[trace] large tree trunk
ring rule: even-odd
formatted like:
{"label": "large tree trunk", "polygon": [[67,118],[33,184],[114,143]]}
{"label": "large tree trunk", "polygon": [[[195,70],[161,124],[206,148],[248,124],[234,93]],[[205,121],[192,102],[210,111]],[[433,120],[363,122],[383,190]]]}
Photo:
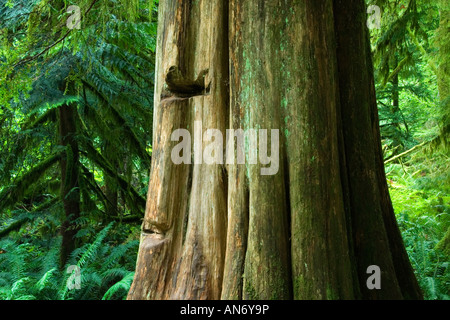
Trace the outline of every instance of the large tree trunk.
{"label": "large tree trunk", "polygon": [[[154,136],[151,178],[135,276],[128,299],[385,299],[422,298],[397,227],[384,175],[372,70],[364,1],[286,1],[202,0],[194,2],[183,0],[160,1],[154,120]],[[198,160],[208,143],[204,140],[201,150],[196,148],[195,136],[200,131],[193,121],[202,121],[203,129],[219,129],[225,137],[225,129],[279,129],[279,167],[276,174],[262,175],[260,170],[270,165],[249,164],[250,152],[261,152],[245,142],[246,164],[175,164],[171,158],[172,149],[180,142],[171,140],[172,131],[181,128],[187,129],[192,136],[193,158]],[[160,99],[166,74],[171,65],[177,65],[188,78],[194,79],[200,71],[209,68],[210,93],[191,97]],[[381,290],[368,290],[366,268],[375,264],[381,268]],[[271,155],[274,165],[276,157],[273,150]]]}

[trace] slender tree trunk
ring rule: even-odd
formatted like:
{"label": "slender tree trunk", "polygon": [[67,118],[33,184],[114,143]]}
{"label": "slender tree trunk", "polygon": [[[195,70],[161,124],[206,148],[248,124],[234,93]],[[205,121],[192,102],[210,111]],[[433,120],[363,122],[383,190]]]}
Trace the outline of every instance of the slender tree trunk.
{"label": "slender tree trunk", "polygon": [[78,177],[79,175],[79,148],[76,139],[76,126],[75,119],[76,105],[72,104],[59,107],[59,126],[60,144],[66,147],[66,154],[62,158],[60,162],[61,170],[61,198],[63,203],[65,215],[65,220],[61,225],[62,242],[60,256],[60,265],[62,268],[65,264],[69,255],[75,247],[75,238],[78,228],[74,222],[80,215],[80,194]]}
{"label": "slender tree trunk", "polygon": [[[104,179],[105,183],[105,195],[107,200],[106,203],[106,215],[107,215],[106,219],[110,219],[111,216],[118,216],[118,185],[116,177],[112,177],[105,173]],[[117,152],[109,141],[106,141],[104,149],[104,153],[107,159],[112,166],[114,170],[118,170],[117,157],[114,157],[114,153]]]}
{"label": "slender tree trunk", "polygon": [[[151,177],[135,277],[128,299],[383,299],[422,298],[397,227],[384,174],[371,60],[364,1],[286,1],[202,0],[194,2],[183,0],[160,1],[154,120],[154,136]],[[195,121],[202,121],[202,130],[219,129],[225,137],[225,129],[258,129],[279,130],[279,149],[271,151],[272,160],[279,156],[279,167],[276,174],[262,175],[261,170],[269,165],[248,163],[252,152],[261,152],[245,141],[246,164],[175,164],[171,158],[172,149],[180,142],[170,140],[175,129],[184,128],[191,133],[192,159],[198,159],[209,146],[207,139],[203,141],[201,150],[196,148],[195,137],[200,131]],[[209,68],[210,93],[192,97],[161,99],[165,76],[171,65],[177,65],[188,78],[194,79],[201,70]],[[381,271],[381,289],[370,290],[367,285],[367,267],[377,265]],[[269,134],[268,149],[276,137]],[[240,149],[234,145],[235,155]]]}

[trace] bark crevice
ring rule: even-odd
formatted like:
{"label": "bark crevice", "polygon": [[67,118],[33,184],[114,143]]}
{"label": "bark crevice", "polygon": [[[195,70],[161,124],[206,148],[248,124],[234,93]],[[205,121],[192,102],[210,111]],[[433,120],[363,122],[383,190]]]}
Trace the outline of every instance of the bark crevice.
{"label": "bark crevice", "polygon": [[[415,291],[414,273],[402,275],[401,270],[409,267],[390,202],[380,155],[377,110],[365,19],[365,5],[363,0],[296,1],[284,6],[270,0],[253,1],[239,0],[168,0],[160,2],[154,120],[154,137],[151,176],[143,229],[156,231],[164,234],[143,232],[135,276],[128,299],[380,299],[421,298]],[[260,174],[261,165],[186,164],[174,165],[170,159],[170,151],[176,142],[170,140],[171,133],[178,128],[186,129],[193,137],[195,121],[202,121],[202,132],[215,128],[224,133],[226,129],[279,129],[279,173],[266,176]],[[211,85],[209,94],[190,97],[162,97],[166,69],[178,65],[183,74],[192,76],[208,68]],[[366,269],[370,265],[380,265],[382,272],[382,290],[368,290]],[[193,160],[208,142],[201,140],[201,150],[194,148]],[[253,151],[246,143],[245,152]]]}

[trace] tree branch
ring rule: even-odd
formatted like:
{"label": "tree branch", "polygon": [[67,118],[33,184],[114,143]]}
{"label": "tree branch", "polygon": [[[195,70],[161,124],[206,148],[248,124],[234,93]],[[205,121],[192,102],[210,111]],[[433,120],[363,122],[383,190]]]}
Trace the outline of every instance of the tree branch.
{"label": "tree branch", "polygon": [[403,67],[408,61],[411,57],[412,56],[408,53],[406,57],[400,61],[400,62],[398,65],[392,72],[388,77],[383,83],[383,87],[384,87],[401,71]]}
{"label": "tree branch", "polygon": [[[13,66],[14,68],[21,65],[25,64],[36,59],[44,54],[52,48],[66,39],[72,30],[73,29],[69,29],[62,37],[52,44],[43,49],[42,51],[38,53],[33,56],[23,59],[17,63]],[[85,13],[84,16],[80,17],[80,23],[84,17],[89,13],[95,4],[99,0],[93,0],[93,1],[90,6]]]}
{"label": "tree branch", "polygon": [[417,149],[429,143],[431,141],[425,141],[418,145],[417,145],[410,149],[389,159],[384,162],[385,165],[408,154]]}
{"label": "tree branch", "polygon": [[0,231],[0,238],[5,236],[11,232],[20,229],[23,224],[30,220],[28,217],[16,221],[11,224],[5,228],[1,230]]}

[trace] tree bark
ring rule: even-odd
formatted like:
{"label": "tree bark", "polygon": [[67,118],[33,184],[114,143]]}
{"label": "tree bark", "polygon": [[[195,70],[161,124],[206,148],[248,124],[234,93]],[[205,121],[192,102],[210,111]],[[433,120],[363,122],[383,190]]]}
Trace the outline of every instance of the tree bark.
{"label": "tree bark", "polygon": [[438,59],[439,59],[438,67],[436,72],[439,95],[441,105],[442,119],[441,139],[447,144],[450,136],[450,53],[450,40],[448,36],[450,29],[449,25],[450,23],[450,6],[447,1],[440,0],[439,4],[440,22],[436,38],[439,49]]}
{"label": "tree bark", "polygon": [[[127,299],[383,299],[422,298],[395,221],[384,174],[371,60],[364,1],[290,1],[198,0],[166,0],[160,2],[155,98],[153,155],[149,189],[135,276]],[[202,121],[203,129],[219,129],[225,137],[225,129],[279,129],[279,169],[275,175],[262,175],[260,171],[268,165],[248,163],[252,152],[262,152],[245,143],[246,164],[174,164],[170,154],[179,141],[171,141],[171,133],[178,128],[188,129],[193,141],[198,131],[194,121]],[[188,79],[195,79],[201,70],[209,69],[210,93],[190,97],[161,98],[166,73],[171,65],[177,65]],[[368,290],[366,268],[375,264],[381,268],[381,290]],[[201,151],[192,141],[193,159],[198,159],[209,144],[203,141]]]}
{"label": "tree bark", "polygon": [[63,203],[65,218],[61,226],[62,241],[60,255],[60,268],[64,267],[68,257],[75,248],[75,236],[79,229],[74,222],[80,215],[80,201],[79,178],[79,150],[78,143],[76,139],[76,126],[75,119],[76,105],[71,104],[59,107],[59,128],[60,144],[66,147],[66,154],[60,159],[61,175],[61,198]]}

